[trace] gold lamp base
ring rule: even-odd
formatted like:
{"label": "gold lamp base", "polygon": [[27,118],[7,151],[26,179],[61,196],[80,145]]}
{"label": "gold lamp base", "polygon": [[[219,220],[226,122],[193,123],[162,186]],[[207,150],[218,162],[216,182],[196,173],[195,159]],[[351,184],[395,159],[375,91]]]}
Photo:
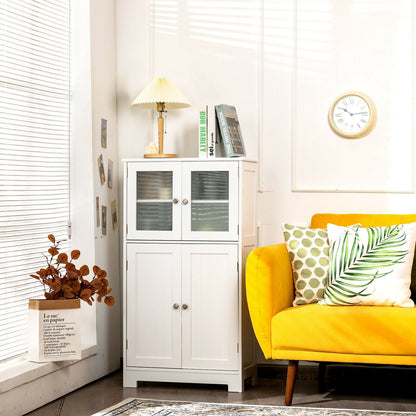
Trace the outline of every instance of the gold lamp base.
{"label": "gold lamp base", "polygon": [[178,156],[178,154],[167,154],[161,153],[163,154],[155,153],[146,153],[148,154],[144,154],[144,158],[177,158]]}

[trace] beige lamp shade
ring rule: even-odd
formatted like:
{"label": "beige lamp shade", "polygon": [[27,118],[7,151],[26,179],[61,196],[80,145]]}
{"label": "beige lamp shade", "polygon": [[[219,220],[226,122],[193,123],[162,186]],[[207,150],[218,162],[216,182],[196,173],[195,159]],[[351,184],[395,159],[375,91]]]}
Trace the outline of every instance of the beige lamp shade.
{"label": "beige lamp shade", "polygon": [[131,104],[133,106],[139,106],[143,108],[154,109],[158,110],[157,103],[164,103],[166,109],[176,109],[190,107],[190,104],[188,100],[176,87],[168,78],[162,77],[156,77],[151,81],[135,99]]}

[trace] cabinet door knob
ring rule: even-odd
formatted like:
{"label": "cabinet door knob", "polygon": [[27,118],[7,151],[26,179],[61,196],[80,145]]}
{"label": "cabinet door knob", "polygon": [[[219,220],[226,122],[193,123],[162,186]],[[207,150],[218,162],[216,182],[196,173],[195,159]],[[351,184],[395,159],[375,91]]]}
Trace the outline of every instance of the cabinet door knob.
{"label": "cabinet door knob", "polygon": [[188,309],[188,305],[187,304],[183,304],[182,307],[183,311],[184,310]]}
{"label": "cabinet door knob", "polygon": [[176,311],[179,307],[179,304],[177,303],[176,302],[173,306],[173,307]]}
{"label": "cabinet door knob", "polygon": [[174,198],[173,201],[174,204],[176,204],[180,201],[176,198]]}
{"label": "cabinet door knob", "polygon": [[183,199],[182,202],[183,205],[187,205],[188,204],[188,200],[187,199]]}

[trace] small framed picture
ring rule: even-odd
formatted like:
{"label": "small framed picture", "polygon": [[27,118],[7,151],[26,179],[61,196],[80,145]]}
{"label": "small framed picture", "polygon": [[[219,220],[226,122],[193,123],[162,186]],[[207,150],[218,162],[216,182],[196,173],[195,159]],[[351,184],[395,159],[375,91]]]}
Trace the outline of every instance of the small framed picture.
{"label": "small framed picture", "polygon": [[107,235],[107,207],[104,205],[103,204],[101,208],[102,212],[102,235]]}
{"label": "small framed picture", "polygon": [[100,211],[99,207],[100,205],[99,201],[99,197],[96,197],[96,227],[99,227],[100,225]]}
{"label": "small framed picture", "polygon": [[101,119],[101,144],[102,148],[107,148],[107,120],[105,119]]}
{"label": "small framed picture", "polygon": [[113,230],[115,230],[116,229],[118,224],[117,215],[117,204],[116,200],[113,200],[111,203],[111,214]]}
{"label": "small framed picture", "polygon": [[112,189],[113,181],[112,183],[113,175],[113,161],[109,159],[108,162],[108,172],[107,183],[109,188]]}
{"label": "small framed picture", "polygon": [[103,185],[105,182],[105,173],[103,159],[103,155],[101,154],[98,159],[98,166],[100,178],[101,185]]}

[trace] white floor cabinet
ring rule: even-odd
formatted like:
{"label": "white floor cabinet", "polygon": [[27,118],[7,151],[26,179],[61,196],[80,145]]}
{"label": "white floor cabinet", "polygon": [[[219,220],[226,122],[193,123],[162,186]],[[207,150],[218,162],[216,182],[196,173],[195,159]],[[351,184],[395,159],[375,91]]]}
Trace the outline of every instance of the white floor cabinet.
{"label": "white floor cabinet", "polygon": [[125,160],[124,213],[124,276],[123,281],[124,387],[135,387],[138,381],[152,381],[227,384],[229,391],[241,392],[244,387],[244,380],[249,377],[255,382],[255,346],[245,299],[244,265],[247,255],[256,245],[256,210],[257,164],[253,161],[226,158],[211,160],[192,159],[150,160]]}

